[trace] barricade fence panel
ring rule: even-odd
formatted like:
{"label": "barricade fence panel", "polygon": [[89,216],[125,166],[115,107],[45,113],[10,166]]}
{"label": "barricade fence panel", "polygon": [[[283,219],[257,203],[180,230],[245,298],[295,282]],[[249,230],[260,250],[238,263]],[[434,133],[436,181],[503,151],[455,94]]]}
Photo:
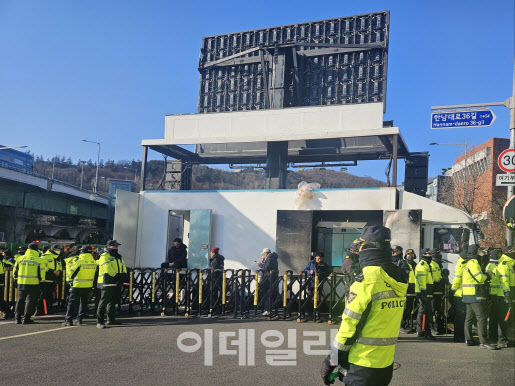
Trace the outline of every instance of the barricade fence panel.
{"label": "barricade fence panel", "polygon": [[[275,319],[303,321],[326,321],[331,324],[339,322],[345,307],[346,299],[344,275],[333,273],[326,275],[315,274],[271,271],[191,269],[135,268],[129,269],[126,279],[120,284],[117,305],[117,312],[135,312],[141,314],[179,315],[185,317],[201,317],[224,316],[236,318],[248,318],[262,315],[267,316],[269,320]],[[6,310],[14,310],[17,298],[17,291],[13,269],[6,267],[5,273],[1,279],[0,294],[3,298]],[[64,276],[55,283],[53,300],[59,309],[65,310],[70,286],[64,279]],[[443,300],[446,304],[443,317],[446,321],[452,319],[453,310],[449,301],[449,290],[447,285],[444,292]],[[93,287],[89,299],[90,311],[96,310],[100,298],[101,290]]]}

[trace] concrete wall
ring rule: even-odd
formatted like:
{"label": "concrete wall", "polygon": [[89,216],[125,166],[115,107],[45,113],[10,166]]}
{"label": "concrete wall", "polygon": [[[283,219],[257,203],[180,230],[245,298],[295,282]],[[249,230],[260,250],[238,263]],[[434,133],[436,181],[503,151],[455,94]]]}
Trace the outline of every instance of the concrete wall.
{"label": "concrete wall", "polygon": [[[296,196],[296,190],[259,190],[257,191],[207,191],[143,192],[140,197],[136,259],[135,266],[144,267],[155,267],[165,260],[168,225],[168,211],[173,210],[212,209],[212,234],[211,247],[219,247],[226,258],[226,268],[257,268],[254,261],[259,259],[262,249],[266,247],[275,249],[277,218],[277,210],[292,210]],[[377,188],[375,189],[340,189],[316,191],[310,209],[317,210],[336,210],[355,209],[370,210],[395,209],[395,188]],[[120,234],[118,241],[122,243],[126,242]]]}
{"label": "concrete wall", "polygon": [[115,208],[116,218],[113,235],[116,240],[123,245],[120,246],[120,252],[124,257],[125,264],[131,267],[138,266],[136,253],[137,249],[138,218],[140,194],[119,190],[117,193],[116,207]]}
{"label": "concrete wall", "polygon": [[[226,258],[226,268],[238,269],[242,268],[257,269],[254,261],[259,259],[262,249],[266,247],[276,250],[277,210],[292,210],[296,199],[296,190],[258,190],[254,191],[167,191],[134,193],[122,192],[116,202],[115,237],[122,244],[121,251],[129,267],[158,267],[165,259],[167,244],[169,211],[188,211],[194,209],[212,209],[212,228],[210,248],[219,247]],[[314,198],[306,208],[310,210],[395,210],[396,193],[394,188],[373,188],[371,189],[322,189],[314,192]],[[473,223],[473,219],[461,211],[413,194],[400,191],[399,196],[399,209],[415,209],[422,210],[422,224],[462,224]],[[401,232],[396,231],[392,241],[405,247],[417,249],[419,237],[409,235],[413,230],[402,231],[407,225],[401,223]],[[185,227],[184,237],[186,245],[188,231]],[[428,238],[425,243],[424,247],[432,244]],[[408,240],[414,237],[414,243]]]}

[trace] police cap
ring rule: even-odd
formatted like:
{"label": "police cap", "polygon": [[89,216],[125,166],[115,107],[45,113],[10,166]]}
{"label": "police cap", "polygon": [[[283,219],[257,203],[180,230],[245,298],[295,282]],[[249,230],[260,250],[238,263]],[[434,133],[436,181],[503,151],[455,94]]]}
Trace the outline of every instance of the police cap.
{"label": "police cap", "polygon": [[81,248],[81,252],[84,253],[90,253],[92,252],[92,248],[91,245],[83,245]]}
{"label": "police cap", "polygon": [[349,249],[352,250],[358,250],[362,241],[360,239],[356,239],[350,244]]}
{"label": "police cap", "polygon": [[360,238],[362,241],[383,243],[391,241],[391,233],[390,229],[380,225],[375,225],[371,226],[364,226],[362,234]]}
{"label": "police cap", "polygon": [[471,254],[476,255],[479,249],[479,245],[477,244],[473,244],[468,247],[468,252]]}

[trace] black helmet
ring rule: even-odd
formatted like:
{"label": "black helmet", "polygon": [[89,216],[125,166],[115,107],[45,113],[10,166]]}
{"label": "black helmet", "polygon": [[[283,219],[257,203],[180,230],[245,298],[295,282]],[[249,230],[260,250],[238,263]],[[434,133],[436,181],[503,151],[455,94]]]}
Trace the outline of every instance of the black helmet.
{"label": "black helmet", "polygon": [[393,245],[391,249],[393,250],[391,251],[398,251],[403,252],[403,248],[401,246],[397,245]]}

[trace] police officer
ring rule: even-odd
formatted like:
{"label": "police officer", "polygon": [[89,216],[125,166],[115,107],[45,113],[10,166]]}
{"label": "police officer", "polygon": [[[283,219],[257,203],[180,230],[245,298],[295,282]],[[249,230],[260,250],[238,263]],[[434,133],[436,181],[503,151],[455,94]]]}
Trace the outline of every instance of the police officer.
{"label": "police officer", "polygon": [[359,262],[359,249],[361,242],[358,238],[351,243],[348,252],[342,264],[342,269],[345,293],[347,299],[349,295],[350,287],[354,281],[356,276],[361,273],[361,268]]}
{"label": "police officer", "polygon": [[433,277],[431,269],[431,262],[436,250],[431,250],[427,248],[422,250],[421,258],[415,269],[415,287],[416,297],[419,301],[419,308],[417,318],[417,337],[424,338],[430,340],[435,340],[436,338],[432,335],[430,326],[433,316],[432,307]]}
{"label": "police officer", "polygon": [[14,257],[15,261],[19,259],[22,255],[23,257],[25,253],[27,249],[27,248],[23,246],[19,246],[17,254],[16,253]]}
{"label": "police officer", "polygon": [[455,273],[452,283],[450,297],[450,301],[452,302],[454,309],[454,341],[460,343],[465,343],[465,335],[464,328],[466,311],[466,307],[463,302],[462,295],[463,290],[462,287],[462,283],[463,271],[467,263],[469,258],[467,249],[461,252],[460,251],[460,256],[456,264]]}
{"label": "police officer", "polygon": [[404,261],[405,261],[410,265],[414,272],[417,264],[415,260],[416,260],[417,256],[414,250],[412,249],[407,249],[405,254],[404,257]]}
{"label": "police officer", "polygon": [[407,273],[408,277],[408,287],[406,297],[406,302],[401,323],[401,331],[405,333],[412,333],[416,331],[413,321],[416,296],[415,289],[415,271],[416,265],[415,260],[416,256],[413,249],[408,249],[405,256],[400,265],[401,269],[402,269]]}
{"label": "police officer", "polygon": [[45,310],[44,304],[46,303],[47,314],[52,314],[53,312],[54,295],[57,283],[60,277],[62,269],[61,263],[59,258],[60,250],[60,245],[53,245],[40,257],[45,261],[46,267],[44,274],[42,275],[42,279],[40,283],[40,297],[38,303],[37,314],[43,314]]}
{"label": "police officer", "polygon": [[[101,296],[97,312],[97,328],[103,329],[108,325],[120,325],[122,323],[115,320],[115,305],[118,299],[119,289],[119,285],[124,282],[125,277],[127,270],[121,256],[118,252],[118,248],[121,244],[114,240],[108,240],[106,247],[106,252],[102,254],[97,263],[99,267],[99,271],[97,287],[101,290]],[[106,310],[108,318],[107,323],[105,323],[105,316]]]}
{"label": "police officer", "polygon": [[393,246],[392,247],[392,262],[399,267],[403,259],[403,249],[401,246],[395,245]]}
{"label": "police officer", "polygon": [[[98,266],[92,255],[92,247],[89,245],[84,245],[81,249],[81,253],[78,258],[71,267],[70,272],[72,282],[65,320],[62,326],[73,326],[73,317],[77,316],[76,325],[85,325],[83,321],[87,315],[88,309],[88,304],[89,296],[93,287],[95,277]],[[77,314],[77,307],[78,309],[78,317]]]}
{"label": "police officer", "polygon": [[340,380],[349,385],[372,385],[377,386],[388,385],[392,379],[394,354],[408,286],[405,273],[392,262],[390,244],[390,229],[377,225],[364,227],[361,238],[363,242],[360,248],[359,256],[362,272],[351,286],[340,328],[331,348],[330,354],[324,361],[321,368],[321,373],[324,384],[331,384],[329,377],[338,365],[340,370]]}
{"label": "police officer", "polygon": [[[499,302],[499,310],[502,321],[503,322],[506,329],[509,324],[512,328],[513,326],[515,318],[513,317],[515,301],[515,272],[514,268],[515,264],[515,247],[505,247],[503,250],[503,254],[500,259],[497,269],[497,275],[501,283],[503,294],[504,302]],[[511,306],[511,310],[509,318],[507,322],[504,321]]]}
{"label": "police officer", "polygon": [[80,249],[76,244],[72,244],[74,245],[69,246],[67,250],[63,255],[63,259],[65,270],[65,293],[67,297],[65,304],[68,303],[70,291],[72,283],[71,274],[71,268],[76,260],[78,259]]}
{"label": "police officer", "polygon": [[472,328],[474,317],[477,321],[477,326],[481,348],[492,350],[496,350],[497,346],[489,344],[488,340],[487,331],[486,302],[486,291],[485,282],[487,277],[481,270],[477,253],[480,245],[475,244],[468,247],[469,258],[464,268],[462,275],[463,301],[466,306],[465,331],[466,346],[472,346],[477,344],[473,341]]}
{"label": "police officer", "polygon": [[9,275],[9,271],[6,270],[13,267],[13,263],[5,259],[6,254],[7,256],[6,250],[1,250],[0,253],[0,309],[3,313],[3,318],[6,319],[13,317],[12,311],[8,308],[4,298],[5,285],[7,284],[6,276]]}
{"label": "police officer", "polygon": [[444,299],[445,283],[442,276],[442,271],[443,267],[442,262],[442,256],[440,251],[436,250],[432,260],[430,264],[433,278],[433,305],[432,303],[435,319],[436,325],[437,335],[442,335],[446,333],[446,329],[444,315]]}
{"label": "police officer", "polygon": [[486,274],[490,283],[489,288],[488,311],[489,318],[488,329],[489,342],[498,342],[497,344],[499,348],[504,348],[508,347],[507,332],[507,326],[504,322],[505,315],[502,313],[504,300],[504,294],[502,288],[500,279],[497,273],[497,267],[502,254],[501,250],[497,249],[493,249],[490,253],[490,257],[488,265],[486,267]]}
{"label": "police officer", "polygon": [[[14,266],[14,278],[17,282],[18,293],[18,297],[15,309],[16,324],[31,324],[35,322],[31,319],[40,291],[39,285],[41,278],[41,271],[45,269],[45,262],[39,256],[37,243],[30,243],[24,255],[19,257]],[[23,322],[22,319],[22,309],[23,304],[25,305],[23,313]]]}

